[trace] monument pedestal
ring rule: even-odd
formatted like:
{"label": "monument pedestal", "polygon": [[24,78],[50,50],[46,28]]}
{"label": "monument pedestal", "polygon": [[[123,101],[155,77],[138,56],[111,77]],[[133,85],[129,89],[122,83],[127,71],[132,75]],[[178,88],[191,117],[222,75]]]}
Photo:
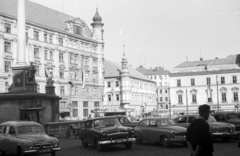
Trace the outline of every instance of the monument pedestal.
{"label": "monument pedestal", "polygon": [[53,86],[46,86],[45,90],[46,88],[46,94],[55,95],[55,87]]}

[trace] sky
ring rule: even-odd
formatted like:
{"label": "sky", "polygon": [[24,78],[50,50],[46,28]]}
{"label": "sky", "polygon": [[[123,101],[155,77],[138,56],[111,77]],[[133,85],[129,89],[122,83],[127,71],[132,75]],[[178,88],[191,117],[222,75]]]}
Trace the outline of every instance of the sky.
{"label": "sky", "polygon": [[97,8],[104,24],[104,37],[105,45],[104,49],[105,59],[115,62],[120,63],[123,55],[123,45],[125,42],[125,51],[129,65],[136,68],[143,64],[145,68],[163,67],[169,70],[186,61],[196,61],[202,58],[206,60],[217,58],[225,58],[230,55],[236,54],[240,54],[240,0],[30,0],[53,9],[75,17],[79,17],[86,22],[90,29],[92,29],[91,24]]}

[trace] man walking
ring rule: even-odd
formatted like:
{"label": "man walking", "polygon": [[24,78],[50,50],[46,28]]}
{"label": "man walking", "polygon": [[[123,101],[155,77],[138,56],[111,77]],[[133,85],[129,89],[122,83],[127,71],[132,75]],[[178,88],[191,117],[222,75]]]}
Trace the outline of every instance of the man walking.
{"label": "man walking", "polygon": [[200,117],[190,124],[187,130],[187,136],[186,136],[188,147],[189,147],[191,152],[191,156],[213,156],[213,145],[210,132],[209,129],[209,125],[206,121],[209,117],[210,110],[210,106],[205,104],[199,106],[199,113]]}

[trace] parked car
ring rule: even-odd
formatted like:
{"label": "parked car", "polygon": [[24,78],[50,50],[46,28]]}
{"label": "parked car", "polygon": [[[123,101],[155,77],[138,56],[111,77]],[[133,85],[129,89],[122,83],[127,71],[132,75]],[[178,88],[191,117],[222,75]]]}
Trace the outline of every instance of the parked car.
{"label": "parked car", "polygon": [[[213,115],[217,121],[222,122],[230,123],[235,125],[236,126],[236,130],[238,133],[239,134],[240,134],[240,118],[236,112],[232,111],[224,111],[220,112],[217,112],[213,114]],[[239,137],[239,135],[237,136]]]}
{"label": "parked car", "polygon": [[118,144],[123,144],[127,149],[131,149],[132,148],[132,144],[135,140],[134,133],[134,129],[129,127],[125,127],[121,125],[117,117],[111,116],[113,117],[105,117],[93,118],[86,121],[84,127],[81,131],[80,136],[81,141],[82,139],[82,146],[84,147],[88,147],[88,143],[89,144],[95,145],[96,149],[100,151],[105,147],[109,145]]}
{"label": "parked car", "polygon": [[143,141],[156,142],[160,142],[164,147],[168,147],[173,143],[181,143],[185,145],[186,145],[186,128],[180,127],[182,126],[177,126],[173,120],[169,118],[165,117],[149,117],[151,118],[146,118],[142,119],[138,126],[134,127],[135,131],[136,142],[137,144],[141,144]]}
{"label": "parked car", "polygon": [[118,115],[116,116],[122,126],[131,127],[133,128],[139,124],[139,121],[130,121],[126,116],[122,115]]}
{"label": "parked car", "polygon": [[25,154],[34,154],[51,153],[51,156],[55,156],[55,152],[60,150],[59,141],[57,138],[49,136],[46,134],[42,126],[38,123],[30,121],[7,121],[9,122],[5,122],[0,125],[0,150],[4,156],[6,152],[7,153],[12,153],[21,156]]}
{"label": "parked car", "polygon": [[[224,140],[222,141],[227,141],[231,138],[236,136],[237,135],[236,128],[233,124],[220,122],[209,122],[210,131],[212,135],[213,138],[220,138]],[[173,120],[175,121],[177,125],[187,128],[193,121],[199,117],[199,115],[192,114],[190,115],[183,115],[176,118]]]}

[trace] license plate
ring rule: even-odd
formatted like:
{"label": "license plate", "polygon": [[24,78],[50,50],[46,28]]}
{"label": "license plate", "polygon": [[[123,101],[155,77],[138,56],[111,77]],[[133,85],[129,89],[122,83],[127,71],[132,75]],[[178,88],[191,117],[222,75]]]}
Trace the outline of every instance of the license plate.
{"label": "license plate", "polygon": [[126,139],[117,139],[116,142],[122,142]]}
{"label": "license plate", "polygon": [[41,149],[41,151],[40,149],[38,153],[46,153],[51,151],[51,149]]}

